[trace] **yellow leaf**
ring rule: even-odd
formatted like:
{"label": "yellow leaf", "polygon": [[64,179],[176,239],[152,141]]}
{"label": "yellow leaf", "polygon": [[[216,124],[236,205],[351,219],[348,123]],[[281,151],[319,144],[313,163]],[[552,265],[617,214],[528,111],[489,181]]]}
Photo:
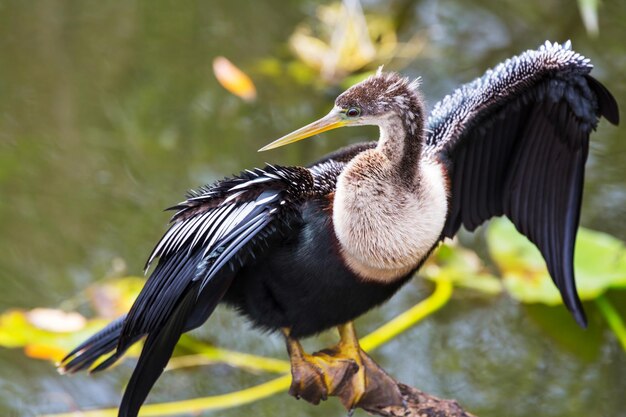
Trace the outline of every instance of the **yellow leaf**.
{"label": "yellow leaf", "polygon": [[67,353],[66,350],[58,346],[38,344],[29,344],[24,347],[24,352],[28,357],[37,359],[50,360],[56,362],[60,361],[65,355]]}
{"label": "yellow leaf", "polygon": [[257,95],[255,86],[250,78],[225,57],[217,56],[213,62],[213,71],[219,83],[227,90],[233,94],[249,102],[255,100]]}
{"label": "yellow leaf", "polygon": [[4,312],[0,317],[0,346],[8,347],[10,348],[23,346],[27,341],[29,336],[28,328],[31,326],[26,319],[23,311],[15,309]]}

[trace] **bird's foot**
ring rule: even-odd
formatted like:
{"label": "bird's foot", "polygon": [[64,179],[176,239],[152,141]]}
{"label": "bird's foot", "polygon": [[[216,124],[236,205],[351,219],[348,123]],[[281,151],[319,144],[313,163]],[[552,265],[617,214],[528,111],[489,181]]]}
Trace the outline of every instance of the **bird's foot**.
{"label": "bird's foot", "polygon": [[299,357],[292,358],[291,366],[292,378],[292,382],[289,393],[296,398],[301,398],[313,404],[318,404],[321,400],[326,400],[329,396],[333,395],[355,375],[359,369],[358,365],[352,360],[335,357],[328,354],[328,351],[321,351],[311,355],[305,353]]}
{"label": "bird's foot", "polygon": [[337,396],[348,411],[358,407],[369,409],[377,408],[382,405],[387,406],[403,406],[403,400],[396,382],[368,355],[356,345],[340,343],[336,346],[310,355],[302,352],[297,355],[292,355],[292,382],[290,390],[290,394],[297,398],[302,398],[309,402],[316,404],[330,396]]}

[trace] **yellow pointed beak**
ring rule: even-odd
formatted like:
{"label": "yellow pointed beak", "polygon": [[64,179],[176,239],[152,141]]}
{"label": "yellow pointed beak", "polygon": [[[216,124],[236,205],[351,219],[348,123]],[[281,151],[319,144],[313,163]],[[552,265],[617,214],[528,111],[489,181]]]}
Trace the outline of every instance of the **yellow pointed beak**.
{"label": "yellow pointed beak", "polygon": [[259,149],[259,152],[280,147],[315,135],[327,131],[348,125],[350,124],[350,121],[342,117],[341,113],[334,111],[320,119],[293,132],[286,135]]}

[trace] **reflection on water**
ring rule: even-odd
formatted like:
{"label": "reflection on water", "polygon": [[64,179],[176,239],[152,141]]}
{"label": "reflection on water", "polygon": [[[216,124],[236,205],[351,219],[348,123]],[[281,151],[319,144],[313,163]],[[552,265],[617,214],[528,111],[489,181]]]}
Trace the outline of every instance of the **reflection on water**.
{"label": "reflection on water", "polygon": [[[255,152],[261,145],[328,111],[331,94],[305,87],[288,77],[271,78],[256,71],[258,61],[269,56],[290,60],[285,43],[294,26],[314,10],[314,2],[273,0],[253,7],[246,1],[77,3],[51,0],[31,5],[23,2],[0,3],[0,254],[0,310],[15,307],[55,306],[111,271],[113,258],[125,259],[130,273],[139,274],[147,254],[164,229],[168,216],[160,210],[179,200],[186,189],[270,160],[284,164],[304,163],[357,138],[377,134],[373,129],[351,129],[261,156]],[[590,344],[590,353],[574,352],[547,338],[533,317],[555,313],[556,309],[522,309],[507,298],[486,300],[462,293],[447,310],[381,349],[376,356],[389,371],[403,381],[458,400],[479,415],[521,416],[626,415],[622,396],[626,389],[626,359],[609,333],[601,334],[601,318],[591,316],[591,330],[580,332],[580,344]],[[548,40],[569,40],[597,66],[593,73],[615,93],[619,103],[626,103],[626,52],[624,48],[626,9],[608,1],[601,10],[599,39],[587,38],[573,3],[563,0],[521,2],[475,1],[427,1],[365,2],[369,9],[394,15],[401,26],[400,38],[408,39],[416,30],[427,30],[429,43],[423,54],[404,71],[411,76],[422,75],[425,94],[430,103],[505,58]],[[115,404],[132,368],[127,364],[98,377],[59,377],[49,363],[25,359],[20,351],[0,349],[0,415],[22,415]],[[626,239],[626,181],[624,128],[614,129],[603,122],[592,142],[582,223]],[[265,379],[219,366],[192,372],[173,372],[162,377],[149,401],[179,399],[239,389]],[[268,338],[248,329],[232,312],[223,310],[201,332],[208,339],[234,349],[285,357],[280,338]],[[210,72],[215,55],[227,56],[253,76],[260,96],[256,103],[246,104],[221,89]],[[343,415],[335,400],[316,408],[287,398],[286,394],[245,407],[217,413],[221,415],[288,415]],[[418,279],[386,306],[359,321],[364,332],[421,299],[428,290]]]}

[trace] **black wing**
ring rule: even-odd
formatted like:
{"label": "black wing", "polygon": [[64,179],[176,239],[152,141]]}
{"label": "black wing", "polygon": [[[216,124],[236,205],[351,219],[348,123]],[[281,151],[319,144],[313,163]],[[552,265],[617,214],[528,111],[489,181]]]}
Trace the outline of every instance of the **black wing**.
{"label": "black wing", "polygon": [[511,219],[519,231],[536,244],[546,261],[548,269],[566,305],[581,326],[586,326],[586,318],[576,291],[573,269],[573,252],[579,220],[585,166],[589,145],[589,136],[602,115],[616,125],[619,118],[617,104],[609,91],[589,74],[592,67],[588,60],[571,50],[569,42],[563,45],[547,43],[535,51],[528,51],[501,64],[475,81],[460,88],[437,104],[428,120],[427,152],[447,166],[449,172],[450,186],[449,212],[443,235],[451,238],[463,224],[470,231],[492,217],[504,214]]}
{"label": "black wing", "polygon": [[167,363],[181,334],[202,324],[210,315],[230,285],[239,267],[252,257],[258,256],[265,246],[261,244],[276,233],[284,233],[299,215],[298,206],[314,191],[313,171],[302,167],[286,168],[269,166],[262,170],[246,171],[238,177],[225,180],[191,193],[188,199],[173,208],[177,210],[170,227],[151,254],[147,266],[158,258],[158,263],[128,314],[114,322],[79,346],[62,361],[61,371],[73,372],[90,367],[99,357],[116,349],[112,355],[94,369],[101,370],[115,362],[127,348],[142,337],[147,336],[141,355],[124,395],[120,409],[119,416],[135,416],[149,391]]}

